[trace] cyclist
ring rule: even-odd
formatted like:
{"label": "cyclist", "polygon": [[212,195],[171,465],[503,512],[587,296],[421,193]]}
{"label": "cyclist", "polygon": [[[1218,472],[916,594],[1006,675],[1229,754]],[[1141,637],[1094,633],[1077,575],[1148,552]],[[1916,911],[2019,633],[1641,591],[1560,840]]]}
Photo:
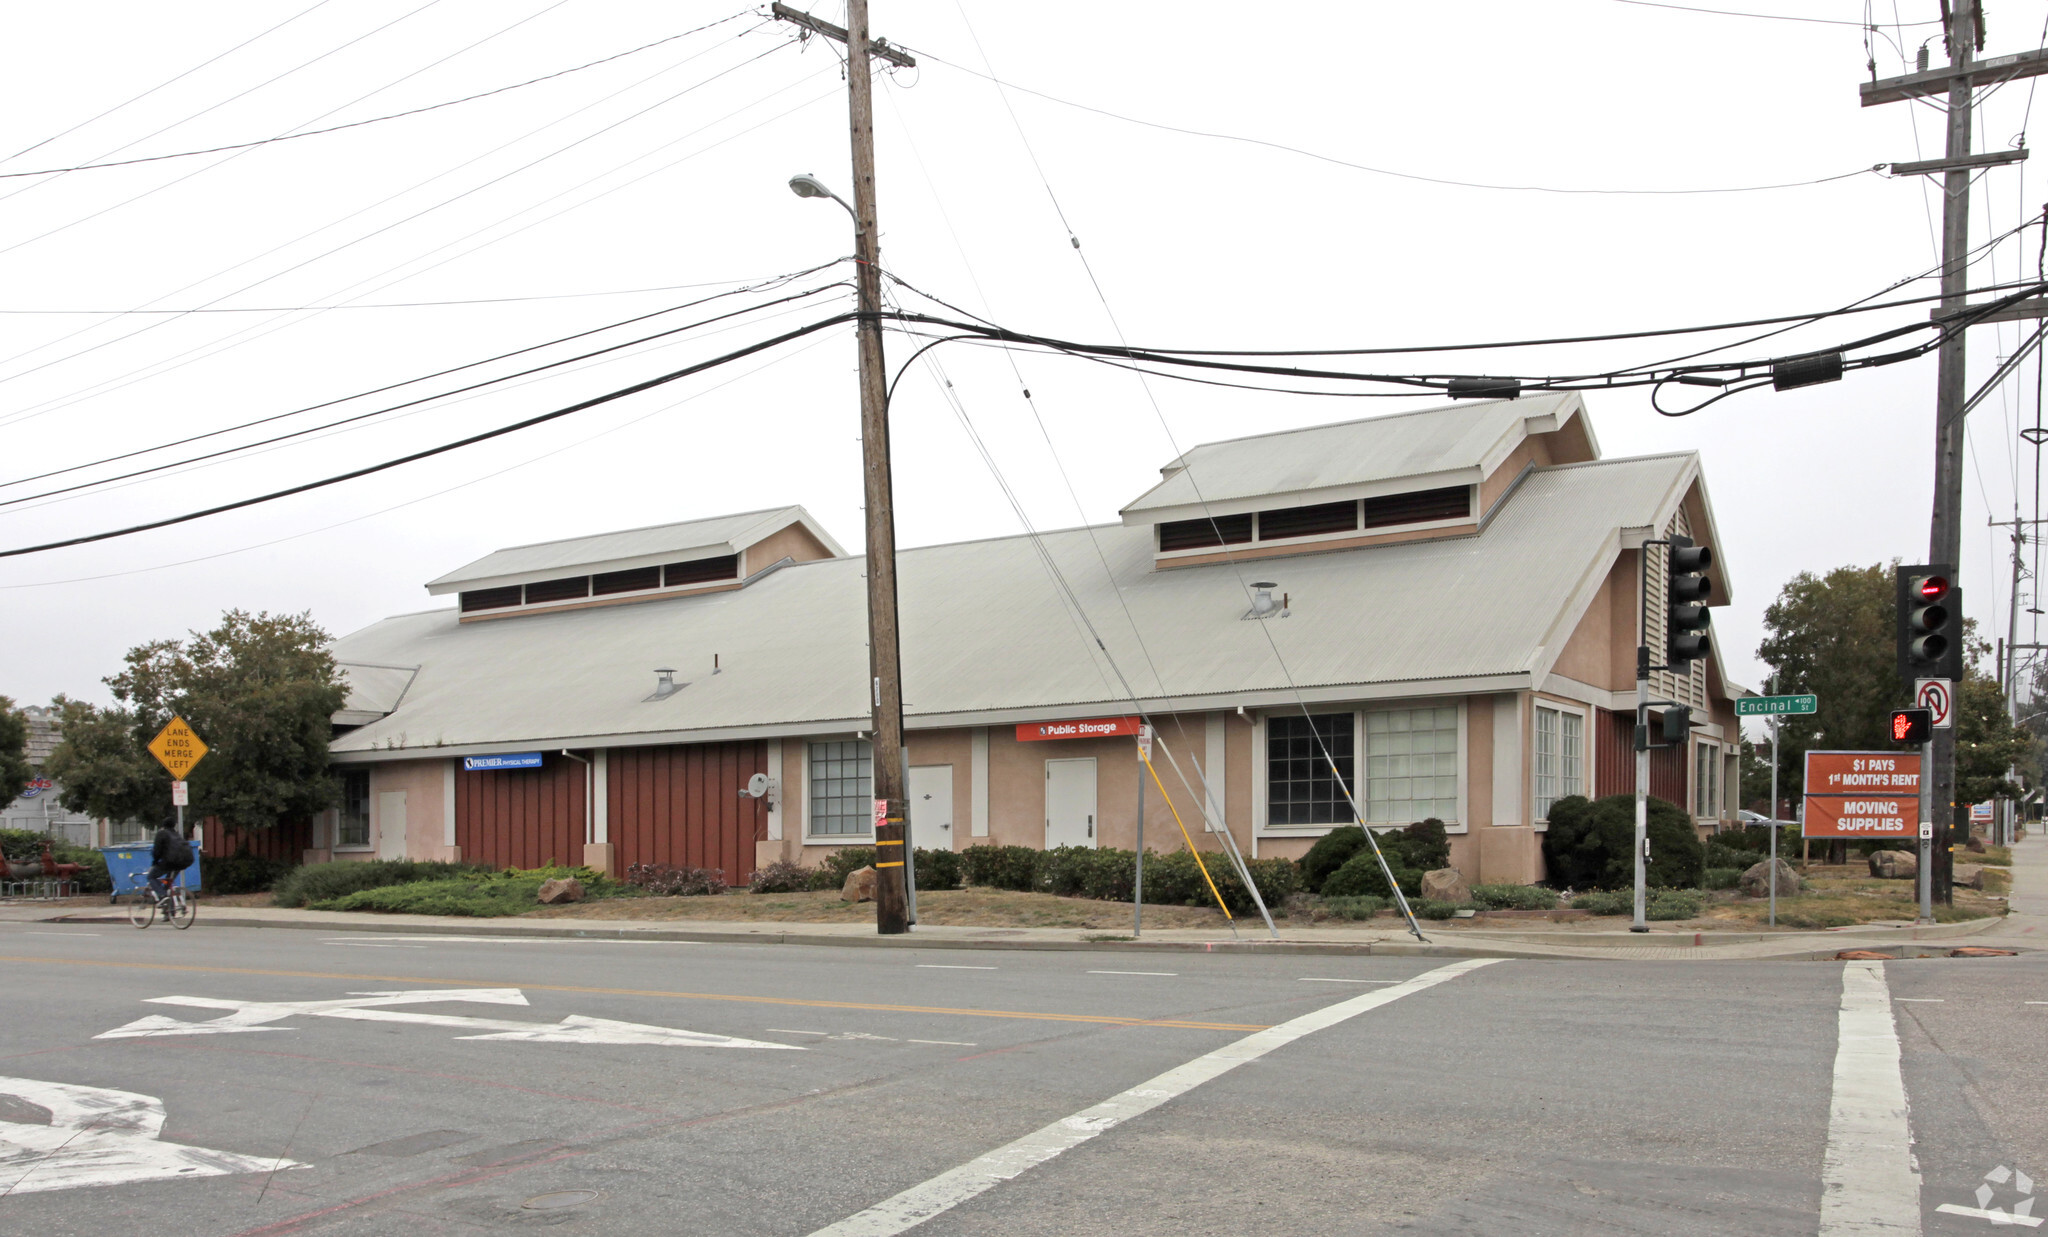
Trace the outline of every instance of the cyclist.
{"label": "cyclist", "polygon": [[165,819],[156,832],[152,849],[152,865],[147,874],[148,887],[159,901],[170,893],[170,877],[192,866],[194,855],[190,843],[182,837],[175,827],[175,817]]}

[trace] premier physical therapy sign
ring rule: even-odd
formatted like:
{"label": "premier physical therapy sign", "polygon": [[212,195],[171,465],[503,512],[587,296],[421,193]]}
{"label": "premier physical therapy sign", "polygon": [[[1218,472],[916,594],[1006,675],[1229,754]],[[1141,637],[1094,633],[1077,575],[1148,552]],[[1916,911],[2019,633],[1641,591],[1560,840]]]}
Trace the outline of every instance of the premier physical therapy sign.
{"label": "premier physical therapy sign", "polygon": [[1809,751],[1806,755],[1803,837],[1836,839],[1885,838],[1911,839],[1918,835],[1921,761],[1919,753]]}
{"label": "premier physical therapy sign", "polygon": [[1142,719],[1135,716],[1124,717],[1075,720],[1040,723],[1019,724],[1016,728],[1016,739],[1021,742],[1066,739],[1097,738],[1138,735]]}

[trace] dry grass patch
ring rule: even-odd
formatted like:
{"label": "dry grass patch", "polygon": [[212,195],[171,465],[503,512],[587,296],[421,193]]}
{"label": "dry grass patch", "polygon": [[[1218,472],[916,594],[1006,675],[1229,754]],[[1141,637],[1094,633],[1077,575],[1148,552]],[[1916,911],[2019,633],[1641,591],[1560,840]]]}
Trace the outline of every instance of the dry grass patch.
{"label": "dry grass patch", "polygon": [[[537,908],[524,917],[610,919],[649,921],[679,920],[804,923],[873,923],[876,908],[871,903],[845,903],[836,890],[783,894],[732,893],[697,897],[633,897]],[[920,922],[936,926],[1102,929],[1128,929],[1132,920],[1130,904],[979,888],[949,891],[920,891],[918,898]],[[1219,912],[1202,908],[1148,904],[1143,915],[1147,927],[1221,927],[1225,921]]]}
{"label": "dry grass patch", "polygon": [[[1802,894],[1778,899],[1778,922],[1781,927],[1816,929],[1889,921],[1912,921],[1918,917],[1918,882],[1870,878],[1867,862],[1840,865],[1813,864],[1803,876],[1808,887]],[[1953,906],[1935,905],[1936,922],[1951,923],[2004,915],[2005,902],[1989,900],[1979,891],[1956,888]],[[1708,918],[1727,924],[1757,926],[1768,922],[1769,899],[1737,897],[1713,904],[1707,911]]]}

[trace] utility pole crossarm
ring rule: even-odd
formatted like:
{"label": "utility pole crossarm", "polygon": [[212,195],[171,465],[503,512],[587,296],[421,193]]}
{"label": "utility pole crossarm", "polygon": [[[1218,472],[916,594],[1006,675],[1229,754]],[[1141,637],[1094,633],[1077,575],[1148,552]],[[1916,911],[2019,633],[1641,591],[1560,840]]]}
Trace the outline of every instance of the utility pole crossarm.
{"label": "utility pole crossarm", "polygon": [[1916,98],[1947,94],[1956,82],[1971,87],[1989,85],[2048,73],[2048,48],[2029,51],[1956,65],[1935,68],[1899,77],[1864,83],[1859,86],[1861,103],[1864,107]]}
{"label": "utility pole crossarm", "polygon": [[1945,158],[1894,163],[1889,165],[1889,171],[1894,175],[1928,174],[1943,173],[1951,170],[1984,168],[2025,161],[2030,155],[2027,147],[2019,147],[1975,153],[1954,159]]}
{"label": "utility pole crossarm", "polygon": [[[772,15],[843,43],[848,43],[848,32],[843,28],[776,1],[771,6]],[[869,54],[904,68],[915,67],[917,63],[914,57],[891,46],[884,39],[873,39],[868,44]]]}
{"label": "utility pole crossarm", "polygon": [[1969,326],[2009,321],[2038,319],[2048,317],[2048,298],[2037,297],[2016,302],[1985,313],[1983,306],[1960,306],[1952,308],[1937,308],[1929,312],[1930,320],[1937,321],[1979,313],[1984,316],[1972,319]]}

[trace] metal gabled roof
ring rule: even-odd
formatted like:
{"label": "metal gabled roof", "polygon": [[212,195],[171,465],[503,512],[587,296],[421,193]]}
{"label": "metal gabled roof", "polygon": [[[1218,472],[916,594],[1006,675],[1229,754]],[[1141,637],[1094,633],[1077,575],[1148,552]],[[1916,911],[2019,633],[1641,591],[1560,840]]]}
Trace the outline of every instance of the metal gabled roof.
{"label": "metal gabled roof", "polygon": [[1513,400],[1481,401],[1221,441],[1197,446],[1163,468],[1163,481],[1122,509],[1123,523],[1133,525],[1386,493],[1478,482],[1530,434],[1556,430],[1584,409],[1577,393],[1558,393]]}
{"label": "metal gabled roof", "polygon": [[[1615,554],[1620,528],[1655,524],[1697,469],[1689,453],[1533,469],[1479,535],[1262,559],[1241,577],[1275,580],[1290,599],[1290,617],[1247,621],[1248,596],[1233,564],[1156,571],[1150,530],[1114,525],[1041,534],[1039,541],[1065,581],[1057,586],[1028,536],[909,549],[898,555],[906,712],[913,727],[1076,715],[1129,707],[1109,660],[1112,656],[1148,707],[1179,707],[1269,693],[1363,697],[1460,690],[1504,690],[1537,670],[1546,638],[1572,603],[1582,576]],[[464,625],[452,609],[390,618],[336,642],[338,659],[421,667],[398,710],[334,741],[337,755],[589,745],[865,729],[868,710],[864,560],[852,558],[799,563],[737,590]],[[656,667],[677,667],[681,691],[653,701]],[[1065,588],[1108,648],[1098,651]]]}
{"label": "metal gabled roof", "polygon": [[735,553],[792,524],[801,524],[836,556],[844,556],[845,551],[802,506],[794,505],[500,549],[429,582],[428,592],[437,595],[473,589],[535,582],[564,575],[603,572]]}

